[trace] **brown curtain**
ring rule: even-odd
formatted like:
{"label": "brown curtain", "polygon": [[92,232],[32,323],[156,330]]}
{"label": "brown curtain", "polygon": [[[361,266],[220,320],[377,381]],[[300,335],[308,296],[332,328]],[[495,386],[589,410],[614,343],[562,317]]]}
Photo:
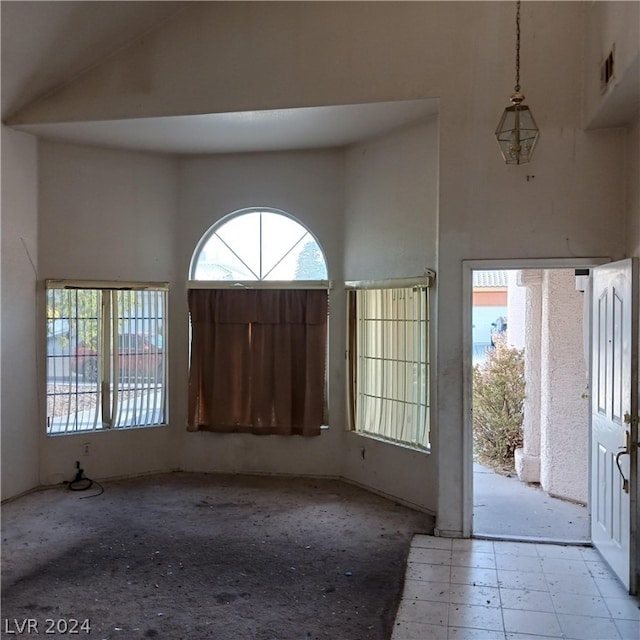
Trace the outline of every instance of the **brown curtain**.
{"label": "brown curtain", "polygon": [[312,436],[319,435],[323,416],[328,300],[327,292],[322,290],[218,290],[190,289],[188,297],[192,328],[191,360],[189,382],[188,428],[193,431],[204,430],[223,432]]}

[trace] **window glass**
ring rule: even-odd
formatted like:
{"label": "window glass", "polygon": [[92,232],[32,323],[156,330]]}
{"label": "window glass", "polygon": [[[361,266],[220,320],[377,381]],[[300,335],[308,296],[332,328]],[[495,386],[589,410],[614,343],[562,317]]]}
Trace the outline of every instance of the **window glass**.
{"label": "window glass", "polygon": [[423,286],[387,287],[352,290],[349,299],[351,419],[354,431],[421,449],[428,449],[430,445],[429,436],[430,403],[429,398],[429,342],[428,287]]}
{"label": "window glass", "polygon": [[192,280],[222,281],[231,280],[285,281],[290,280],[326,280],[328,276],[326,264],[322,250],[313,235],[301,224],[286,214],[265,210],[257,210],[235,215],[214,226],[204,237],[194,255],[190,276]]}
{"label": "window glass", "polygon": [[166,331],[166,290],[162,288],[144,288],[140,290],[89,287],[56,281],[47,285],[47,434],[54,434],[166,424],[166,354],[162,348]]}

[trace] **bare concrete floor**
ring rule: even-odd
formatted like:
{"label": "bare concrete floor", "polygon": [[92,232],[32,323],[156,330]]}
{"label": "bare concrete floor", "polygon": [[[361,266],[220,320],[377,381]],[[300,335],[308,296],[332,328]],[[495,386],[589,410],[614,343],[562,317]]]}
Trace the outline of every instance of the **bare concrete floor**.
{"label": "bare concrete floor", "polygon": [[72,492],[63,487],[32,493],[2,506],[2,637],[12,637],[19,624],[34,620],[41,636],[48,628],[67,630],[47,637],[69,637],[71,625],[77,624],[75,636],[103,640],[135,640],[143,638],[241,640],[387,640],[391,633],[401,593],[411,539],[415,533],[432,533],[433,518],[338,481],[202,475],[177,473],[104,483],[104,494],[89,498],[98,491]]}
{"label": "bare concrete floor", "polygon": [[497,474],[485,467],[476,463],[474,467],[474,489],[473,534],[479,536],[502,537],[506,539],[537,540],[550,540],[560,542],[588,543],[590,539],[590,529],[588,509],[581,505],[551,497],[538,487],[521,483],[517,477],[508,477]]}

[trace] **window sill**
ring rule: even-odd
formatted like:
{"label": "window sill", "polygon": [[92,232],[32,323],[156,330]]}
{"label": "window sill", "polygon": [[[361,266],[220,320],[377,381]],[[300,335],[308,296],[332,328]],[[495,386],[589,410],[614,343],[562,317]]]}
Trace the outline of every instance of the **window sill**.
{"label": "window sill", "polygon": [[430,455],[432,452],[430,447],[423,447],[382,437],[367,433],[350,430],[349,433],[357,437],[375,441],[384,444],[412,451],[418,453]]}

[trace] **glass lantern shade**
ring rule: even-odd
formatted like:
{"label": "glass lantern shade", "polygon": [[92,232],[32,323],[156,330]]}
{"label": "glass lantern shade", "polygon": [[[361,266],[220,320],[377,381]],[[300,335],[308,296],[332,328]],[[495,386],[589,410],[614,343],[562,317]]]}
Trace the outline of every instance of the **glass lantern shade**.
{"label": "glass lantern shade", "polygon": [[513,105],[506,108],[499,123],[495,134],[504,159],[507,164],[524,164],[530,161],[539,136],[539,132],[532,114],[528,106],[521,104],[521,100],[516,102],[512,97]]}

